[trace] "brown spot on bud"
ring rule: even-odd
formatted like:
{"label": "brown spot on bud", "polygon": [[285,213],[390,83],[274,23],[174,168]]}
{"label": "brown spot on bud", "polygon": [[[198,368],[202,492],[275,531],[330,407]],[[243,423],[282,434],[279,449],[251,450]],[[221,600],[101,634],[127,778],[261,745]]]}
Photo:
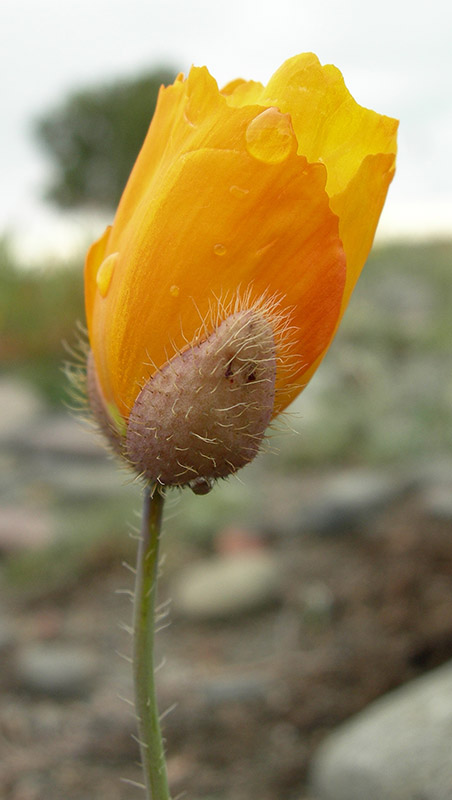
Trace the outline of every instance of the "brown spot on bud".
{"label": "brown spot on bud", "polygon": [[189,348],[176,356],[149,379],[138,396],[129,417],[125,455],[147,479],[167,485],[190,484],[197,493],[206,492],[214,479],[227,476],[251,461],[256,456],[272,414],[274,400],[276,369],[275,346],[272,327],[263,314],[247,309],[227,317],[206,340]]}

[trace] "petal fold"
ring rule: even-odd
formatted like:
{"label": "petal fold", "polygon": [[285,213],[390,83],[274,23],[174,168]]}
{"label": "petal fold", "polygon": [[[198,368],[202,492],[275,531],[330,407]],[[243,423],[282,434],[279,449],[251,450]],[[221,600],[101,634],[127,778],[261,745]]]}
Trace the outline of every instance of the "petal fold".
{"label": "petal fold", "polygon": [[272,77],[264,90],[262,102],[266,105],[275,105],[283,112],[290,114],[298,142],[298,152],[306,156],[309,161],[322,161],[326,165],[328,174],[327,191],[332,196],[342,191],[353,178],[364,158],[369,154],[388,153],[396,154],[396,143],[397,121],[360,106],[350,94],[338,69],[332,65],[322,66],[314,54],[303,54],[287,60]]}
{"label": "petal fold", "polygon": [[291,321],[293,346],[298,361],[291,373],[277,369],[275,414],[280,412],[310,379],[328,348],[369,251],[390,182],[394,173],[397,121],[360,106],[349,93],[340,72],[333,65],[322,66],[316,56],[308,52],[287,60],[265,86],[257,82],[237,79],[220,90],[206,68],[193,67],[185,80],[181,74],[172,86],[162,87],[150,128],[124,192],[114,222],[88,252],[85,269],[87,321],[96,370],[106,404],[126,419],[144,383],[176,353],[184,350],[203,324],[207,336],[211,309],[239,292],[253,303],[263,297],[276,296]]}
{"label": "petal fold", "polygon": [[362,162],[356,174],[344,190],[330,199],[331,207],[339,218],[339,231],[347,257],[347,276],[343,299],[341,317],[345,310],[356,282],[364,265],[370,250],[389,186],[393,178],[395,170],[395,154],[368,155]]}
{"label": "petal fold", "polygon": [[339,315],[345,280],[345,259],[338,231],[338,218],[331,212],[325,188],[325,168],[322,164],[310,165],[294,152],[281,164],[265,164],[246,153],[206,149],[186,154],[175,163],[167,175],[164,190],[146,205],[147,211],[134,226],[134,234],[125,241],[107,297],[96,299],[92,340],[101,383],[108,397],[126,417],[144,381],[173,354],[171,348],[183,349],[209,315],[211,304],[236,292],[239,286],[257,299],[271,291],[284,298],[284,307],[292,309],[292,321],[299,360],[298,374],[287,378],[284,373],[277,380],[277,389],[284,390],[285,384],[299,379],[307,368],[327,346]]}

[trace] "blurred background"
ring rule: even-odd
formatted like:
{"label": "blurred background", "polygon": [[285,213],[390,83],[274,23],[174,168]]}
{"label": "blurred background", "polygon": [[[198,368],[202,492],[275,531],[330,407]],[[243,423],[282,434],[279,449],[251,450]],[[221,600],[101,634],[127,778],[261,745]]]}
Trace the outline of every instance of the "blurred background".
{"label": "blurred background", "polygon": [[[131,698],[128,638],[120,623],[130,623],[132,575],[123,565],[134,563],[141,490],[107,456],[100,442],[75,419],[62,365],[78,342],[77,320],[84,325],[82,272],[85,249],[109,222],[152,115],[158,87],[194,64],[206,64],[221,85],[238,76],[266,81],[285,58],[308,49],[340,68],[357,102],[401,119],[398,166],[374,247],[340,331],[317,375],[272,435],[265,455],[206,497],[173,494],[166,513],[161,598],[172,606],[158,638],[160,707],[171,711],[164,720],[172,795],[200,800],[352,800],[371,795],[391,800],[408,796],[449,800],[452,792],[452,766],[444,761],[443,732],[452,728],[452,708],[441,702],[442,714],[426,747],[426,720],[433,719],[420,675],[436,693],[447,684],[452,697],[452,320],[452,200],[451,7],[438,0],[406,4],[383,1],[371,12],[364,3],[302,0],[210,2],[86,0],[73,4],[44,0],[4,2],[0,14],[3,102],[0,213],[0,715],[0,796],[9,800],[86,800],[99,797],[120,800],[143,796],[129,781],[139,781],[133,714],[123,698]],[[368,744],[357,778],[355,729],[341,727],[349,719]],[[386,722],[380,724],[378,698],[391,692]],[[385,755],[383,743],[395,730],[398,750]],[[429,750],[422,766],[412,762],[413,747]],[[400,691],[410,692],[410,713],[404,713]],[[413,794],[399,794],[409,775]]]}

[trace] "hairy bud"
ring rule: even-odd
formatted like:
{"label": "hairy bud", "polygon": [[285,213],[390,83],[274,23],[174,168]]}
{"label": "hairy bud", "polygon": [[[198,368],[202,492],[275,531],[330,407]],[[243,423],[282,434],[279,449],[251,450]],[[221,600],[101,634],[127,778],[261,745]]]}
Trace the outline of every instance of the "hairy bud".
{"label": "hairy bud", "polygon": [[207,493],[213,480],[233,473],[253,459],[258,451],[273,411],[276,373],[275,344],[271,325],[260,312],[249,310],[233,314],[225,319],[208,338],[175,356],[148,380],[139,394],[132,409],[127,426],[125,454],[134,467],[148,479],[167,485],[189,484],[196,493]]}

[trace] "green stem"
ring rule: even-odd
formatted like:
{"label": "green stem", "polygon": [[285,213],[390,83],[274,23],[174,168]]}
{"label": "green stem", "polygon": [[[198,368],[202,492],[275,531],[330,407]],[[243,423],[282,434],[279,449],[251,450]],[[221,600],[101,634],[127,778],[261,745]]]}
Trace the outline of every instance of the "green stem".
{"label": "green stem", "polygon": [[170,800],[163,743],[157,706],[154,677],[154,647],[155,603],[159,556],[159,542],[164,499],[163,492],[154,486],[145,490],[141,535],[138,551],[136,575],[133,630],[134,642],[133,663],[135,695],[135,705],[137,716],[140,748],[146,788],[146,800]]}

